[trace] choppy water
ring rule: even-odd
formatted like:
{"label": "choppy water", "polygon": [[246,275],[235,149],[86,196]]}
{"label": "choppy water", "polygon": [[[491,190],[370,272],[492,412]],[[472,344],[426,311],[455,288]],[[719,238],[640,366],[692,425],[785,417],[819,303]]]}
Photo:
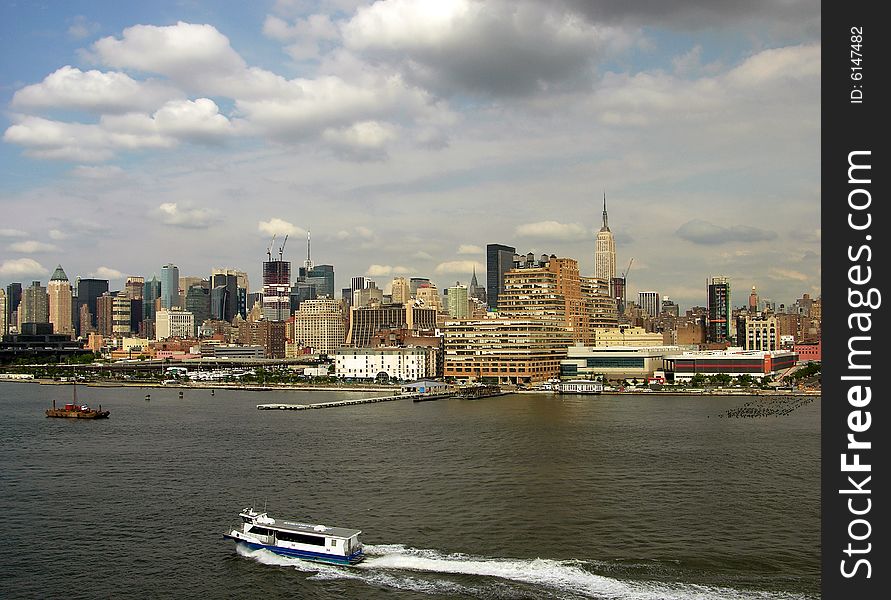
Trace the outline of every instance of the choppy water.
{"label": "choppy water", "polygon": [[[79,398],[112,411],[108,421],[45,419],[43,409],[70,396],[70,387],[0,383],[0,404],[4,417],[0,442],[0,506],[6,538],[0,550],[0,598],[200,597],[205,598],[561,598],[636,599],[810,598],[819,596],[819,400],[783,416],[751,419],[718,418],[749,399],[684,397],[515,395],[474,401],[394,402],[312,411],[257,411],[257,403],[326,401],[358,395],[332,392],[264,392],[187,390],[181,400],[176,389],[79,388]],[[356,568],[321,565],[236,547],[220,536],[242,507],[265,503],[272,515],[362,529],[368,558]]]}

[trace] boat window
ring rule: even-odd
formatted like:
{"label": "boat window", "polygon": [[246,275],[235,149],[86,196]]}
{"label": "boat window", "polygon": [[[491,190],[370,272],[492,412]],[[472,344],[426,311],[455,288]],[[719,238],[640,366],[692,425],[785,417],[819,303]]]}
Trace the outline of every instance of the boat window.
{"label": "boat window", "polygon": [[277,531],[277,537],[279,541],[287,541],[311,545],[324,546],[326,538],[287,531]]}
{"label": "boat window", "polygon": [[250,533],[258,535],[268,536],[272,534],[271,530],[264,528],[255,526],[251,528]]}
{"label": "boat window", "polygon": [[243,522],[249,524],[253,522],[253,519],[249,517],[244,517],[243,515],[242,520]]}

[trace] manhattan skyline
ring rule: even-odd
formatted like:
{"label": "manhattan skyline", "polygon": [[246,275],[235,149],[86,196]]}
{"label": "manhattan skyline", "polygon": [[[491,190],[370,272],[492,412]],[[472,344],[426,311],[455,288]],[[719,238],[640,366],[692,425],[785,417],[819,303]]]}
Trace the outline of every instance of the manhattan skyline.
{"label": "manhattan skyline", "polygon": [[284,259],[302,263],[306,232],[312,230],[314,263],[335,265],[339,288],[353,276],[365,274],[384,286],[396,275],[429,277],[441,288],[485,270],[485,244],[502,243],[526,251],[576,258],[583,274],[594,274],[594,239],[601,226],[602,194],[606,192],[620,275],[633,257],[627,296],[654,289],[687,306],[704,303],[706,276],[727,275],[737,291],[757,286],[760,296],[790,302],[803,292],[820,295],[820,15],[818,2],[736,4],[681,2],[627,8],[613,2],[429,2],[379,2],[158,3],[125,9],[109,2],[69,2],[58,6],[3,4],[0,172],[0,283],[46,281],[60,262],[69,276],[107,278],[119,290],[127,276],[160,274],[161,265],[175,263],[183,275],[208,275],[213,267],[244,269],[256,290],[271,235],[290,236]]}

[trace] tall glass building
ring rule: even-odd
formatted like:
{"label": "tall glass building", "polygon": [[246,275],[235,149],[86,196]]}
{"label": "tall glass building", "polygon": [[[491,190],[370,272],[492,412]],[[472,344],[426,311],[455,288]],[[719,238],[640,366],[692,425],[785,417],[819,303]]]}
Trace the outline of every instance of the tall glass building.
{"label": "tall glass building", "polygon": [[731,298],[730,279],[726,277],[713,277],[707,280],[708,316],[706,335],[706,342],[715,343],[731,343]]}
{"label": "tall glass building", "polygon": [[516,250],[514,247],[498,244],[488,244],[486,248],[487,263],[486,292],[488,308],[497,310],[499,294],[504,290],[504,274],[513,268],[513,260]]}
{"label": "tall glass building", "polygon": [[168,264],[161,267],[161,307],[169,309],[179,306],[179,271],[178,267],[172,264]]}

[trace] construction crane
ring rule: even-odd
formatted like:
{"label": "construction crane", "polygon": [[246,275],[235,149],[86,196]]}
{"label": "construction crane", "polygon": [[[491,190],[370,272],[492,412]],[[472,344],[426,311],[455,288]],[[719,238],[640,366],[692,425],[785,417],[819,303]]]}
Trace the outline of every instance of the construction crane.
{"label": "construction crane", "polygon": [[274,244],[275,240],[277,234],[273,234],[270,244],[267,249],[268,262],[272,262],[271,253],[272,248]]}
{"label": "construction crane", "polygon": [[632,257],[629,262],[629,264],[625,271],[622,275],[622,278],[627,280],[627,275],[630,270],[631,267],[634,259]]}
{"label": "construction crane", "polygon": [[279,250],[280,261],[283,261],[283,253],[285,245],[287,241],[289,233],[288,235],[287,233],[282,244]]}

